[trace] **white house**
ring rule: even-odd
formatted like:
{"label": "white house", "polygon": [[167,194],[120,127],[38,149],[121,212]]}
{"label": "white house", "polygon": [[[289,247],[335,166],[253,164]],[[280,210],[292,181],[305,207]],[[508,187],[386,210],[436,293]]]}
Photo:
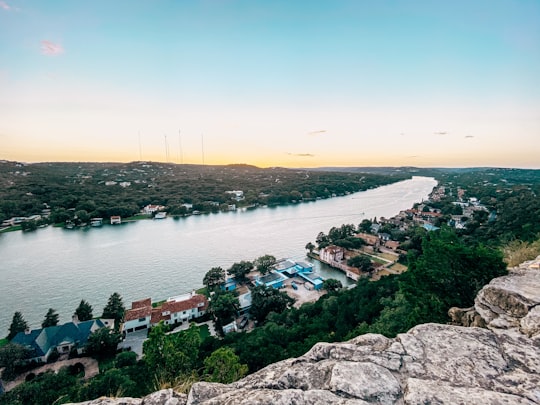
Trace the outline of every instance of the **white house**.
{"label": "white house", "polygon": [[125,319],[122,330],[126,333],[130,333],[138,330],[147,329],[158,324],[161,321],[168,325],[172,325],[185,322],[201,316],[205,314],[208,308],[208,299],[203,295],[194,292],[169,298],[161,305],[154,308],[152,306],[150,298],[132,302],[132,308],[125,313]]}
{"label": "white house", "polygon": [[150,204],[146,206],[143,209],[144,214],[150,215],[158,211],[164,210],[165,208],[165,206],[159,205],[152,205]]}
{"label": "white house", "polygon": [[138,330],[147,329],[150,327],[151,318],[152,314],[152,306],[150,298],[146,298],[138,301],[132,302],[132,308],[126,311],[124,319],[123,330],[127,333],[133,332]]}

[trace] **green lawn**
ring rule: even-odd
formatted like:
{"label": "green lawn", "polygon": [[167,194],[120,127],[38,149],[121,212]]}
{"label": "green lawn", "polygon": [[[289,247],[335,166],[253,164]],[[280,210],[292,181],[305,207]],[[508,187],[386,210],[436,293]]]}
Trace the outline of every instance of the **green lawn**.
{"label": "green lawn", "polygon": [[207,297],[209,296],[208,291],[209,290],[205,287],[203,287],[197,290],[196,291],[197,294],[199,294],[203,295]]}
{"label": "green lawn", "polygon": [[0,339],[0,347],[1,347],[5,345],[9,342],[7,338],[2,338],[4,339]]}
{"label": "green lawn", "polygon": [[21,225],[14,225],[16,226],[11,226],[7,228],[0,230],[0,233],[7,232],[18,231],[22,229]]}
{"label": "green lawn", "polygon": [[199,332],[202,340],[203,340],[210,336],[209,328],[208,325],[204,324],[204,325],[199,326]]}

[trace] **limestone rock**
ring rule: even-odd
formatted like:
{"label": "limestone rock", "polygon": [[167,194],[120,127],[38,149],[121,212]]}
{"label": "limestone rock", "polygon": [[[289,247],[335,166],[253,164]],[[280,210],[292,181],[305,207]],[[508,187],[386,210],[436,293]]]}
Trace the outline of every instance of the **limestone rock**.
{"label": "limestone rock", "polygon": [[494,279],[487,285],[483,287],[477,295],[475,302],[475,310],[485,321],[488,327],[501,329],[518,328],[526,328],[530,337],[538,334],[538,326],[534,327],[534,321],[529,318],[534,318],[538,321],[539,314],[538,310],[534,308],[540,304],[540,271],[537,266],[540,261],[540,256],[532,261],[526,262],[515,268],[511,269],[508,275]]}
{"label": "limestone rock", "polygon": [[[141,399],[131,398],[106,398],[104,397],[93,400],[80,403],[79,405],[185,405],[187,401],[187,395],[178,393],[171,389],[165,389],[153,393]],[[73,404],[66,404],[69,405],[75,405]]]}

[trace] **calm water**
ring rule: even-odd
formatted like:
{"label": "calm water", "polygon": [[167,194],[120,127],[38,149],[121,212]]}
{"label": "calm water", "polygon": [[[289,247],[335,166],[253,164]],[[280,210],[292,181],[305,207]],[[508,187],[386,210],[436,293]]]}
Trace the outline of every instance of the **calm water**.
{"label": "calm water", "polygon": [[[6,336],[14,311],[21,311],[31,327],[38,328],[49,307],[56,309],[62,322],[68,321],[82,298],[89,301],[94,308],[94,314],[99,316],[110,294],[116,291],[122,295],[127,307],[134,300],[150,297],[154,300],[162,299],[201,287],[204,274],[212,267],[220,266],[226,269],[239,260],[252,260],[264,254],[271,254],[278,258],[286,257],[305,260],[305,244],[310,241],[314,242],[317,234],[344,223],[359,224],[363,219],[383,216],[390,217],[427,197],[437,182],[432,178],[416,177],[410,180],[347,196],[288,206],[189,217],[180,219],[144,220],[118,226],[73,230],[49,227],[30,233],[15,232],[0,234],[0,336]],[[341,274],[316,263],[319,272],[324,276],[345,279]]]}

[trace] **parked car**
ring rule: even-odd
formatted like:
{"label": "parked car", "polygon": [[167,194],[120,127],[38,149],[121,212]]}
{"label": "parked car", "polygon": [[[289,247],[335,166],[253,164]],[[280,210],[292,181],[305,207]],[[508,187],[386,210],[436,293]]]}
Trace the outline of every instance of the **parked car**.
{"label": "parked car", "polygon": [[246,327],[248,323],[249,319],[245,316],[241,318],[239,324],[239,328],[242,329]]}
{"label": "parked car", "polygon": [[298,288],[298,287],[295,282],[292,282],[291,285],[294,290],[297,290]]}

